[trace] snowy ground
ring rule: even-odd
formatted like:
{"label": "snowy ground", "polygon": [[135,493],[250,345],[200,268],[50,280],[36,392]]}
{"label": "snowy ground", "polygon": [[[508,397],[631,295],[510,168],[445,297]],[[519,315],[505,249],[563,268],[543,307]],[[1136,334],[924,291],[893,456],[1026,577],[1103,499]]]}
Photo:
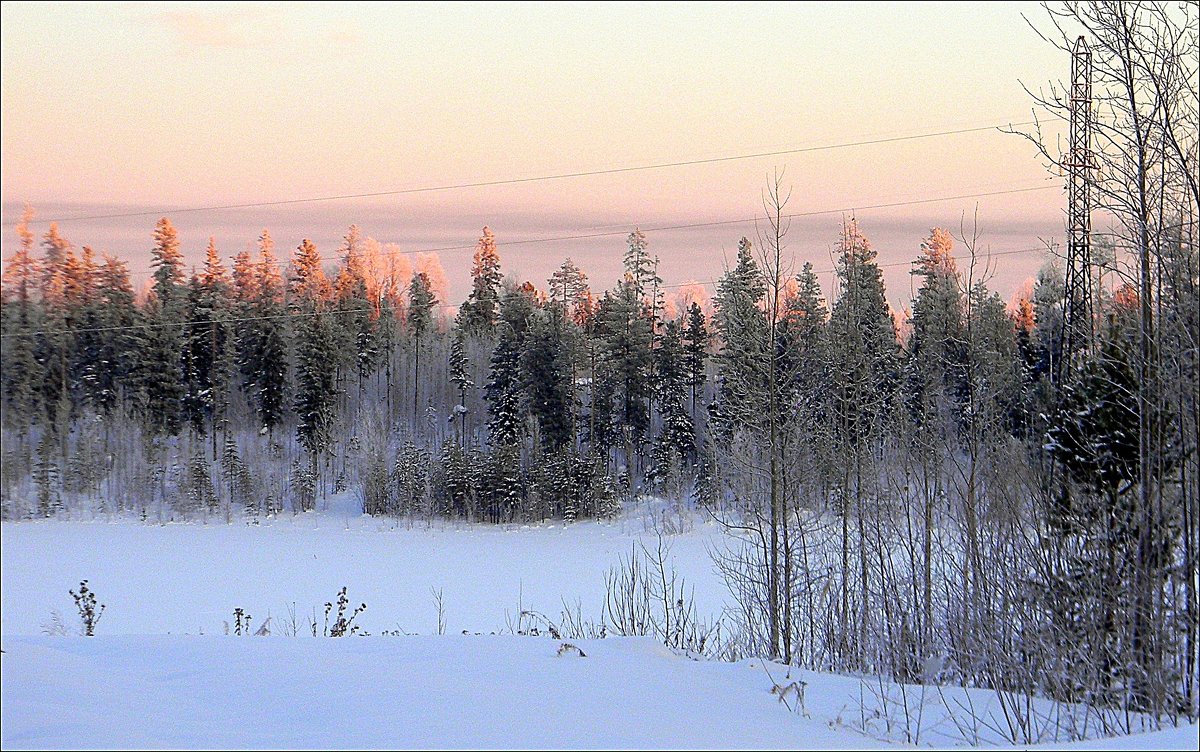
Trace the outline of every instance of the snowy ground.
{"label": "snowy ground", "polygon": [[[585,618],[599,621],[605,573],[635,542],[656,540],[645,508],[612,523],[502,528],[443,524],[410,528],[356,516],[348,499],[329,511],[259,524],[145,524],[135,521],[20,522],[2,524],[0,742],[7,748],[154,747],[549,747],[876,748],[902,736],[862,707],[873,703],[871,686],[856,678],[794,672],[753,659],[732,663],[697,661],[674,654],[646,637],[574,641],[588,656],[557,655],[563,640],[510,634],[521,606],[557,618],[565,601]],[[694,586],[701,618],[716,617],[727,598],[706,553],[721,541],[719,530],[696,519],[670,538],[672,564]],[[344,584],[352,602],[369,604],[357,622],[372,635],[345,639],[286,638],[280,635],[293,603],[301,631]],[[85,578],[106,608],[93,639],[44,635],[56,610],[72,628],[78,621],[68,593]],[[919,745],[963,744],[964,736],[938,697],[910,695],[924,709]],[[1197,747],[1195,726],[1069,748]],[[252,614],[255,628],[270,614],[272,637],[223,636],[235,606]],[[771,694],[771,686],[806,680],[805,715],[794,713]],[[447,635],[437,636],[438,613],[430,588],[442,590]],[[974,691],[972,702],[986,708],[991,694]]]}
{"label": "snowy ground", "polygon": [[[73,618],[76,612],[67,591],[84,579],[107,607],[97,634],[221,634],[235,607],[245,609],[257,625],[270,615],[277,633],[293,604],[303,625],[346,585],[349,599],[369,606],[358,622],[368,631],[398,630],[426,635],[437,631],[437,610],[431,590],[441,590],[448,633],[502,631],[523,607],[557,619],[564,603],[599,622],[607,571],[640,540],[654,546],[654,513],[643,509],[613,522],[501,527],[444,522],[404,524],[337,511],[268,520],[260,524],[145,524],[135,521],[39,521],[0,525],[3,559],[0,629],[4,634],[40,634],[53,609]],[[719,528],[696,517],[685,522],[689,532],[668,537],[673,565],[694,587],[701,618],[719,616],[728,594],[713,570],[707,547],[719,543]]]}

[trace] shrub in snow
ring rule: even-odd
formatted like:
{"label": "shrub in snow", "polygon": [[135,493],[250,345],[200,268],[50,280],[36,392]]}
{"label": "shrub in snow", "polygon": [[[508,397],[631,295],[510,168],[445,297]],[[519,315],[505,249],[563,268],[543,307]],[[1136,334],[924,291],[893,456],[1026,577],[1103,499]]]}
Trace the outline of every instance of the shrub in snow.
{"label": "shrub in snow", "polygon": [[250,635],[250,623],[252,617],[239,607],[234,609],[234,632],[236,636]]}
{"label": "shrub in snow", "polygon": [[84,636],[94,636],[94,630],[105,608],[105,604],[100,604],[97,611],[97,600],[95,595],[87,586],[88,581],[84,580],[80,582],[79,594],[73,590],[69,591],[74,600],[81,619]]}
{"label": "shrub in snow", "polygon": [[[329,621],[330,613],[335,604],[327,602],[325,606],[325,616],[324,635],[330,637],[338,637],[355,634],[361,628],[357,625],[352,625],[356,617],[367,608],[366,603],[361,603],[351,614],[347,620],[345,615],[349,601],[346,593],[348,589],[344,586],[339,592],[337,599],[337,611],[336,618],[331,627]],[[315,623],[313,627],[315,637]]]}

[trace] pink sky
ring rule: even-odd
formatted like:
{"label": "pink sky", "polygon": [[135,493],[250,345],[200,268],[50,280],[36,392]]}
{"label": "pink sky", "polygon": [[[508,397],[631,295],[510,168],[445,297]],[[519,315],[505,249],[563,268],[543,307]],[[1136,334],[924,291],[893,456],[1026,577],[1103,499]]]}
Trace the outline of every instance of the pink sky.
{"label": "pink sky", "polygon": [[[506,247],[513,240],[746,218],[758,213],[767,174],[785,167],[796,213],[854,208],[885,263],[910,261],[932,224],[954,228],[978,206],[983,242],[997,252],[1035,247],[1061,233],[1061,191],[1055,190],[882,209],[861,209],[877,204],[1045,185],[1046,173],[1027,142],[995,131],[659,170],[391,197],[173,215],[169,209],[370,192],[719,157],[1028,120],[1030,104],[1018,81],[1035,86],[1064,75],[1067,63],[1035,38],[1020,15],[1039,16],[1031,4],[945,5],[576,5],[558,6],[122,5],[3,5],[3,255],[16,241],[11,225],[26,200],[38,210],[40,232],[50,218],[163,209],[180,228],[188,255],[198,260],[210,233],[230,256],[269,226],[283,251],[309,235],[328,253],[352,221],[368,235],[410,251],[473,244],[484,223],[495,229],[505,269],[540,283],[569,254],[601,289],[616,280],[624,246],[621,236]],[[713,279],[750,225],[647,233],[670,283]],[[61,223],[70,240],[126,256],[135,271],[146,270],[154,216]],[[836,213],[797,220],[790,241],[798,259],[826,269],[841,217]],[[1042,263],[1037,253],[999,257],[994,285],[1006,295]],[[442,251],[453,299],[466,293],[470,251]],[[889,298],[900,302],[909,295],[906,268],[888,267]]]}

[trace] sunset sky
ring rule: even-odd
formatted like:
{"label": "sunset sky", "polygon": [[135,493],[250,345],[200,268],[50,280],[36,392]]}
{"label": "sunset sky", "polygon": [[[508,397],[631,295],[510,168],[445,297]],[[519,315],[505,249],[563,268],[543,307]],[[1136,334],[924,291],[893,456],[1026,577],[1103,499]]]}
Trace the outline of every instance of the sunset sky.
{"label": "sunset sky", "polygon": [[[160,210],[178,225],[189,258],[199,259],[209,234],[230,257],[268,227],[285,255],[306,235],[330,256],[347,225],[411,251],[473,244],[485,223],[495,231],[505,270],[543,284],[553,267],[570,254],[600,290],[614,284],[628,230],[754,217],[769,173],[781,167],[794,191],[789,209],[800,214],[852,208],[886,264],[910,261],[933,224],[957,228],[978,207],[982,245],[998,252],[1034,248],[1061,235],[1063,194],[1023,138],[992,131],[681,167],[375,198],[185,213],[171,209],[355,194],[712,158],[911,135],[1029,120],[1031,103],[1020,82],[1035,87],[1066,77],[1069,61],[1037,37],[1020,14],[1043,23],[1037,4],[524,4],[512,5],[236,4],[3,4],[2,255],[15,246],[13,226],[25,201],[36,207],[38,233],[54,218],[71,241],[128,257],[136,280],[145,272],[156,215],[72,221],[71,217]],[[714,279],[750,224],[647,232],[668,283]],[[798,218],[788,240],[797,260],[828,269],[841,212]],[[1039,253],[997,256],[994,286],[1006,296],[1043,263]],[[470,250],[441,251],[455,303],[467,292]],[[873,205],[1041,186],[1049,190],[879,209]],[[906,266],[888,267],[889,299],[898,304],[911,295]],[[508,241],[606,231],[613,236],[505,247]]]}

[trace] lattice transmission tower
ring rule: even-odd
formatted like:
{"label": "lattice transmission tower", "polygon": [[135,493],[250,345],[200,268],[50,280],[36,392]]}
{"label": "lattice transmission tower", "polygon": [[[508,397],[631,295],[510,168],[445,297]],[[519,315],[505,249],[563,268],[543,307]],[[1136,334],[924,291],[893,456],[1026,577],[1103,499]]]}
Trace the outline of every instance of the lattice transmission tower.
{"label": "lattice transmission tower", "polygon": [[1067,259],[1065,273],[1064,308],[1061,356],[1059,362],[1059,374],[1091,349],[1093,341],[1093,322],[1090,245],[1091,223],[1091,183],[1093,170],[1091,88],[1092,54],[1084,37],[1080,35],[1074,44],[1071,61],[1071,82],[1069,96],[1069,151],[1064,165],[1067,169],[1068,183]]}

